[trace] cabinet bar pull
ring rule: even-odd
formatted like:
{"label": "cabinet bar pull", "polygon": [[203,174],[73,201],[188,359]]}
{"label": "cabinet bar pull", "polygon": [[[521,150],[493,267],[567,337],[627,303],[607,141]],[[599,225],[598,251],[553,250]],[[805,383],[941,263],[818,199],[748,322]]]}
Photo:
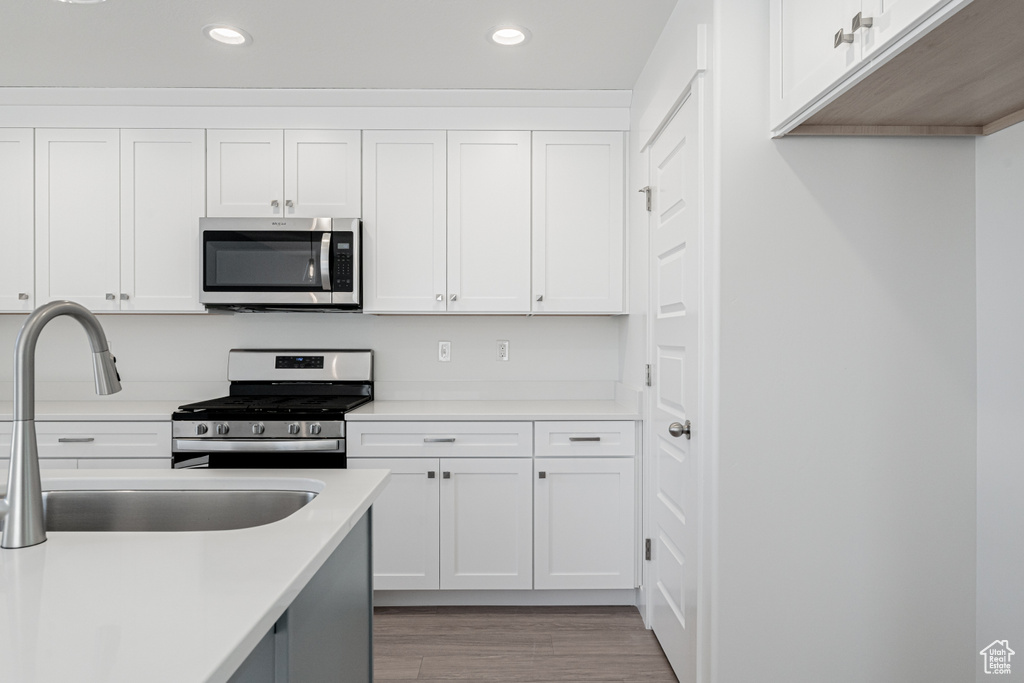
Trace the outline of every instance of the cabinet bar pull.
{"label": "cabinet bar pull", "polygon": [[601,442],[601,436],[592,436],[590,437],[569,437],[569,442]]}
{"label": "cabinet bar pull", "polygon": [[443,478],[446,479],[450,479],[451,477],[451,473],[448,471],[446,471],[442,473]]}
{"label": "cabinet bar pull", "polygon": [[423,438],[424,443],[452,443],[457,440],[453,437],[449,438]]}
{"label": "cabinet bar pull", "polygon": [[834,48],[838,48],[845,43],[852,43],[854,40],[854,35],[851,33],[845,33],[841,27],[835,35],[834,40]]}
{"label": "cabinet bar pull", "polygon": [[545,479],[546,477],[546,472],[544,471],[539,471],[538,473],[538,477],[541,479]]}
{"label": "cabinet bar pull", "polygon": [[873,17],[864,17],[862,12],[858,12],[852,21],[852,31],[856,32],[862,28],[871,28],[873,25]]}
{"label": "cabinet bar pull", "polygon": [[58,443],[86,443],[95,441],[95,437],[79,437],[75,438],[69,437],[62,437],[58,438]]}
{"label": "cabinet bar pull", "polygon": [[427,477],[428,479],[432,479],[436,478],[436,472],[434,471],[428,471],[427,473]]}

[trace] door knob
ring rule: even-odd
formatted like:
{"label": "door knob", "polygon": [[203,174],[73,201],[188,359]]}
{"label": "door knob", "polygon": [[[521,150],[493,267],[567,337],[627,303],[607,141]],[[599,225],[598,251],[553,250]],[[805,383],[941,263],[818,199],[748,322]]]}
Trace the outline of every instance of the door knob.
{"label": "door knob", "polygon": [[671,436],[679,438],[678,437],[685,435],[688,440],[691,438],[691,424],[690,420],[686,420],[685,423],[674,422],[670,424],[668,430]]}

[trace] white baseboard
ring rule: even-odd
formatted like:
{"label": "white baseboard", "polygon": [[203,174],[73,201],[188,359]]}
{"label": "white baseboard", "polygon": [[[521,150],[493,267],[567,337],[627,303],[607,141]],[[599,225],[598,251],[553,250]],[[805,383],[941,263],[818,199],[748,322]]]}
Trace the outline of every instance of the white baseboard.
{"label": "white baseboard", "polygon": [[439,591],[435,590],[409,591],[379,590],[374,592],[374,606],[606,606],[621,605],[638,606],[638,591],[634,589],[621,590],[457,590]]}

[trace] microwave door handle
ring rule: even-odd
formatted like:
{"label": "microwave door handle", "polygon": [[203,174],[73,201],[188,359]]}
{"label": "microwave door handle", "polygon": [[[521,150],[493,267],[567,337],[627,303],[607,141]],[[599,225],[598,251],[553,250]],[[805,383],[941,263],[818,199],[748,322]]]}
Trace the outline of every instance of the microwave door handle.
{"label": "microwave door handle", "polygon": [[332,233],[324,232],[321,243],[320,264],[322,283],[322,289],[325,291],[331,291],[332,287],[330,272],[330,263],[331,243]]}

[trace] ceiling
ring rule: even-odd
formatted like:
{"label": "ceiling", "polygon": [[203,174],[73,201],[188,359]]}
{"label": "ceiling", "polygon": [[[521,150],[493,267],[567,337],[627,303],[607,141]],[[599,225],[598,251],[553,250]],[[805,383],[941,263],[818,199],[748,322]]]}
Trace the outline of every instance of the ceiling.
{"label": "ceiling", "polygon": [[[0,29],[0,87],[297,88],[464,89],[632,89],[677,0],[217,0],[107,0],[101,4],[68,4],[54,0],[4,0]],[[235,49],[214,43],[202,34],[201,27],[218,21],[243,28],[254,37],[252,45]],[[529,42],[514,48],[494,46],[486,37],[487,29],[506,22],[525,27],[533,34]]]}

